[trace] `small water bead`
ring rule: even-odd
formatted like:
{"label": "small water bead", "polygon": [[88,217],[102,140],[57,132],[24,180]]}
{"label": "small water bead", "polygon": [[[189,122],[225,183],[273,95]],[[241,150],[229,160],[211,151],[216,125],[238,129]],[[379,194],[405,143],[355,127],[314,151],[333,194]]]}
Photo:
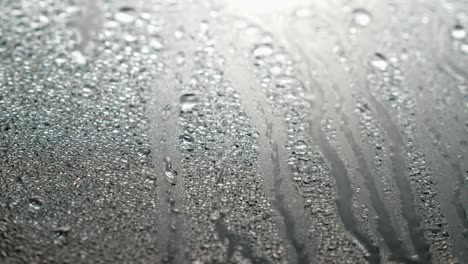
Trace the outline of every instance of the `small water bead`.
{"label": "small water bead", "polygon": [[370,62],[371,66],[381,71],[385,71],[388,67],[389,64],[387,58],[383,55],[379,53],[376,53],[374,57]]}
{"label": "small water bead", "polygon": [[366,10],[361,8],[358,8],[353,10],[353,18],[352,20],[354,25],[356,25],[362,27],[367,27],[370,23],[372,19],[372,17],[370,13]]}
{"label": "small water bead", "polygon": [[467,34],[464,27],[462,25],[458,24],[456,24],[452,29],[450,33],[452,37],[453,38],[458,40],[463,39],[465,38]]}
{"label": "small water bead", "polygon": [[198,96],[192,93],[188,93],[186,94],[185,94],[180,97],[181,109],[182,112],[188,112],[190,111],[198,104],[199,100]]}

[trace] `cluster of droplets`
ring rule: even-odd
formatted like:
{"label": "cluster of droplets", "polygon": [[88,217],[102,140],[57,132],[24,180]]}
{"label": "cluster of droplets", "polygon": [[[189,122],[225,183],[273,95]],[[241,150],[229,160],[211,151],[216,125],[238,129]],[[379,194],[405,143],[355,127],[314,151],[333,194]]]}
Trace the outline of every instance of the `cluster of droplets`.
{"label": "cluster of droplets", "polygon": [[373,68],[368,76],[369,82],[377,99],[387,106],[397,119],[401,131],[402,139],[404,146],[404,152],[406,163],[406,170],[417,208],[417,213],[421,215],[424,220],[423,227],[425,239],[429,242],[431,251],[433,258],[437,261],[455,261],[453,254],[453,250],[449,240],[447,221],[443,215],[440,203],[438,199],[438,186],[428,165],[424,154],[415,139],[416,122],[415,118],[416,106],[413,97],[414,91],[411,91],[404,81],[405,77],[400,68],[398,59],[395,57],[388,58],[378,52],[374,57],[370,59],[370,63]]}
{"label": "cluster of droplets", "polygon": [[[156,252],[151,247],[157,242],[155,229],[151,223],[157,218],[155,207],[155,181],[145,115],[145,103],[154,78],[163,68],[159,63],[152,40],[160,41],[150,30],[157,23],[148,18],[136,18],[132,23],[119,19],[113,6],[104,5],[103,31],[95,38],[95,49],[88,54],[79,48],[83,37],[70,21],[78,19],[83,7],[74,5],[69,1],[11,1],[4,5],[1,14],[13,14],[7,20],[2,16],[0,43],[1,54],[0,73],[2,81],[0,85],[0,151],[1,175],[8,175],[0,186],[0,237],[0,262],[110,262],[141,261],[155,259]],[[128,34],[139,37],[141,42],[137,44],[120,37]],[[144,56],[145,48],[151,48],[152,55]],[[145,253],[137,252],[134,248],[141,248]],[[130,12],[124,8],[117,12]],[[93,241],[103,241],[97,245]]]}
{"label": "cluster of droplets", "polygon": [[179,118],[182,131],[178,138],[180,148],[183,155],[183,175],[185,184],[187,221],[192,227],[188,232],[188,259],[197,263],[215,262],[220,263],[243,261],[259,262],[264,261],[275,263],[284,262],[285,252],[276,225],[276,220],[272,211],[272,206],[262,189],[263,184],[258,165],[258,134],[250,124],[250,120],[241,105],[240,97],[230,82],[226,81],[224,75],[224,58],[217,53],[213,42],[209,36],[209,24],[203,21],[201,39],[191,45],[198,47],[194,52],[194,65],[193,74],[183,86],[179,104]]}
{"label": "cluster of droplets", "polygon": [[[303,198],[304,206],[311,218],[309,234],[318,241],[317,257],[319,261],[358,262],[363,261],[367,254],[363,248],[355,241],[346,236],[335,206],[336,191],[335,184],[321,152],[313,145],[309,133],[308,114],[311,110],[311,102],[306,95],[306,91],[295,70],[293,61],[288,53],[275,45],[270,35],[259,28],[255,31],[247,26],[246,33],[257,32],[246,46],[250,46],[251,51],[250,56],[253,61],[257,75],[260,80],[260,87],[265,93],[274,113],[278,115],[283,115],[288,137],[286,148],[289,153],[287,162],[291,170],[291,179]],[[313,125],[321,126],[320,121]]]}

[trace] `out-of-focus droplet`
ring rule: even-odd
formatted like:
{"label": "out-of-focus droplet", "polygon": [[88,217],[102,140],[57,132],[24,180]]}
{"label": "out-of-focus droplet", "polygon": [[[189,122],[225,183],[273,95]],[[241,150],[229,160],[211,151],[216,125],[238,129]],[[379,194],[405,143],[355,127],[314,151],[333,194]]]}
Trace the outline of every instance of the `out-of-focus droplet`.
{"label": "out-of-focus droplet", "polygon": [[181,39],[184,35],[184,30],[181,28],[179,28],[175,30],[174,33],[174,37],[177,39]]}
{"label": "out-of-focus droplet", "polygon": [[296,15],[294,16],[301,17],[310,17],[312,15],[312,11],[310,9],[304,8],[299,8],[301,9],[297,9],[294,14]]}
{"label": "out-of-focus droplet", "polygon": [[125,34],[127,35],[124,35],[124,40],[129,43],[132,43],[136,41],[137,39],[137,37],[133,35],[129,34]]}
{"label": "out-of-focus droplet", "polygon": [[67,61],[66,59],[62,58],[57,58],[56,57],[55,62],[58,66],[60,66],[66,63]]}
{"label": "out-of-focus droplet", "polygon": [[164,46],[164,45],[162,37],[158,36],[154,37],[150,42],[150,45],[153,49],[157,50],[161,50]]}
{"label": "out-of-focus droplet", "polygon": [[116,20],[121,23],[127,24],[133,22],[135,19],[136,18],[134,14],[134,8],[130,7],[121,7],[118,12],[114,15],[115,20]]}
{"label": "out-of-focus droplet", "polygon": [[71,57],[74,63],[75,62],[77,64],[82,65],[86,64],[87,60],[86,58],[81,51],[76,50],[71,53]]}
{"label": "out-of-focus droplet", "polygon": [[358,8],[353,10],[353,20],[352,18],[353,24],[354,24],[361,27],[367,27],[370,23],[372,19],[372,17],[370,13],[366,10],[361,8]]}
{"label": "out-of-focus droplet", "polygon": [[271,44],[260,44],[255,47],[253,51],[253,55],[256,57],[263,57],[271,55],[273,52],[273,48]]}
{"label": "out-of-focus droplet", "polygon": [[179,66],[181,66],[185,64],[185,53],[183,51],[179,51],[176,55],[176,64]]}
{"label": "out-of-focus droplet", "polygon": [[467,34],[464,27],[462,25],[458,24],[456,24],[452,29],[450,33],[452,37],[453,38],[458,40],[463,39],[465,38]]}
{"label": "out-of-focus droplet", "polygon": [[468,43],[464,43],[460,45],[460,51],[465,54],[468,55]]}
{"label": "out-of-focus droplet", "polygon": [[388,62],[387,58],[383,55],[379,53],[376,53],[374,57],[370,62],[371,66],[372,66],[377,69],[381,71],[385,71],[388,67]]}
{"label": "out-of-focus droplet", "polygon": [[190,111],[195,107],[199,100],[198,96],[192,93],[188,93],[186,94],[185,94],[180,97],[181,109],[182,112],[186,112]]}

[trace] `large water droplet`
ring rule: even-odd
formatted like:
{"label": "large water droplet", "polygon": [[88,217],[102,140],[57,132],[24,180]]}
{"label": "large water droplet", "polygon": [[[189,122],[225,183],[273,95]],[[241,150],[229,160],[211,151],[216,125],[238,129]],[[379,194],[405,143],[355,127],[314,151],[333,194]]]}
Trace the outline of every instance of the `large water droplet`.
{"label": "large water droplet", "polygon": [[381,71],[385,71],[388,67],[388,62],[387,58],[383,55],[379,53],[376,53],[374,57],[370,62],[371,66],[372,66],[377,69]]}
{"label": "large water droplet", "polygon": [[172,168],[172,163],[169,157],[165,157],[164,161],[165,167],[165,171],[166,179],[170,184],[175,185],[176,185],[177,181],[177,175],[178,175],[177,171]]}
{"label": "large water droplet", "polygon": [[369,25],[372,19],[372,17],[370,13],[366,10],[361,8],[358,8],[353,11],[353,24],[354,24],[361,27],[365,27]]}
{"label": "large water droplet", "polygon": [[187,112],[192,110],[197,104],[199,100],[199,99],[196,94],[190,93],[186,93],[188,94],[185,94],[180,97],[181,109],[182,112]]}

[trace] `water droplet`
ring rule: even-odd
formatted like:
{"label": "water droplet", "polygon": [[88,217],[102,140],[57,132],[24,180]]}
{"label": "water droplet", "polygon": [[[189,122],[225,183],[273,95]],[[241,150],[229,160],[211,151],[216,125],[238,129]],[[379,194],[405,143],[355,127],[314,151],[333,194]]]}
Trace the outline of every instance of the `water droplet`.
{"label": "water droplet", "polygon": [[78,64],[82,65],[86,64],[87,60],[86,58],[81,51],[76,50],[71,53],[71,57],[74,62]]}
{"label": "water droplet", "polygon": [[381,71],[385,71],[388,67],[388,63],[387,58],[383,55],[379,53],[376,53],[374,58],[371,60],[370,65],[374,67]]}
{"label": "water droplet", "polygon": [[261,45],[256,45],[253,51],[253,55],[256,57],[265,57],[271,55],[273,52],[273,46],[270,44],[259,44]]}
{"label": "water droplet", "polygon": [[164,46],[162,37],[158,36],[155,37],[151,40],[149,45],[156,50],[161,50]]}
{"label": "water droplet", "polygon": [[125,34],[127,35],[124,35],[124,40],[127,42],[131,43],[136,41],[137,39],[137,37],[133,35],[129,34]]}
{"label": "water droplet", "polygon": [[468,55],[468,43],[464,43],[460,45],[460,51],[465,54]]}
{"label": "water droplet", "polygon": [[62,58],[57,58],[56,57],[55,62],[58,66],[60,66],[66,63],[67,61],[66,59]]}
{"label": "water droplet", "polygon": [[214,211],[210,214],[210,219],[213,221],[217,221],[220,217],[220,212],[216,210]]}
{"label": "water droplet", "polygon": [[178,28],[178,29],[174,31],[174,37],[177,39],[181,39],[184,35],[184,30],[182,28]]}
{"label": "water droplet", "polygon": [[42,206],[44,203],[44,202],[42,198],[38,196],[34,196],[29,199],[29,205],[32,209],[37,210],[39,210]]}
{"label": "water droplet", "polygon": [[176,55],[176,63],[179,67],[180,66],[184,65],[185,61],[185,53],[183,51],[179,51]]}
{"label": "water droplet", "polygon": [[139,148],[139,153],[143,154],[144,155],[149,155],[151,152],[152,151],[148,148],[141,148],[140,150]]}
{"label": "water droplet", "polygon": [[199,100],[199,99],[196,94],[190,93],[186,93],[188,94],[185,94],[180,97],[181,109],[182,112],[187,112],[192,110],[197,104]]}
{"label": "water droplet", "polygon": [[372,17],[370,13],[366,10],[361,8],[358,8],[353,11],[353,24],[354,24],[361,27],[365,27],[369,25],[372,19]]}
{"label": "water droplet", "polygon": [[300,17],[310,17],[312,15],[312,11],[310,9],[304,8],[300,8],[295,11],[295,16]]}
{"label": "water droplet", "polygon": [[126,24],[133,22],[135,19],[136,18],[134,14],[134,8],[130,7],[121,7],[114,17],[118,22]]}
{"label": "water droplet", "polygon": [[453,38],[456,39],[460,40],[465,38],[467,34],[463,26],[459,24],[456,24],[452,29],[450,33]]}
{"label": "water droplet", "polygon": [[177,177],[178,173],[172,167],[172,163],[169,157],[167,157],[164,159],[165,167],[165,171],[166,179],[170,184],[175,185],[176,185],[177,181]]}
{"label": "water droplet", "polygon": [[172,106],[169,104],[165,106],[162,110],[162,114],[163,120],[167,119],[167,118],[171,113]]}
{"label": "water droplet", "polygon": [[186,134],[179,136],[179,139],[181,143],[181,147],[186,150],[189,151],[193,151],[194,149],[194,140],[190,135]]}

